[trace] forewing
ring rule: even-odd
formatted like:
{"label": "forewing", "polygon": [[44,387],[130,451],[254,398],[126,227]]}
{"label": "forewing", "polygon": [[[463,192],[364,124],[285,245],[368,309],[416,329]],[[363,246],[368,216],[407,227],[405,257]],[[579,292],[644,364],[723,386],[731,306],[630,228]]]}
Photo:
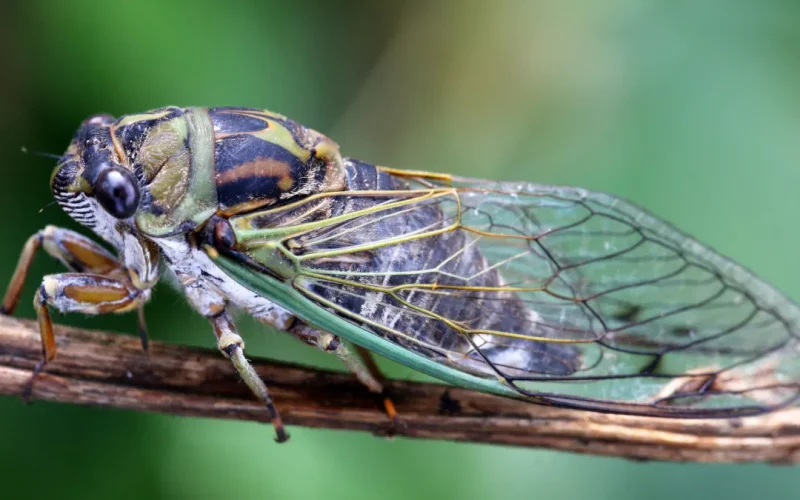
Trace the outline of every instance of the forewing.
{"label": "forewing", "polygon": [[[542,384],[543,377],[520,377],[512,381],[527,392],[553,392],[548,395],[555,402],[575,403],[596,409],[614,411],[616,407],[636,413],[638,408],[626,408],[627,403],[648,404],[642,413],[688,416],[743,414],[797,403],[800,383],[800,344],[798,336],[799,307],[743,267],[722,256],[640,208],[613,196],[577,189],[530,185],[487,184],[463,179],[460,183],[466,213],[464,226],[503,227],[491,232],[532,235],[535,244],[521,261],[506,272],[523,280],[547,281],[546,292],[522,292],[541,316],[541,321],[565,332],[560,338],[580,339],[572,330],[576,324],[584,336],[597,335],[593,343],[580,345],[583,356],[582,368],[571,376],[572,384]],[[490,260],[500,261],[512,245],[506,241],[481,248]],[[530,273],[536,260],[549,276]],[[536,305],[543,297],[547,305]],[[582,400],[581,396],[603,401]]]}
{"label": "forewing", "polygon": [[489,377],[498,377],[524,395],[549,404],[611,412],[678,417],[729,416],[753,414],[796,403],[800,389],[800,348],[797,306],[753,274],[634,205],[608,195],[578,189],[529,184],[511,184],[405,175],[408,190],[335,193],[328,195],[336,206],[330,224],[295,233],[285,241],[301,267],[294,285],[313,300],[381,336],[452,367]]}

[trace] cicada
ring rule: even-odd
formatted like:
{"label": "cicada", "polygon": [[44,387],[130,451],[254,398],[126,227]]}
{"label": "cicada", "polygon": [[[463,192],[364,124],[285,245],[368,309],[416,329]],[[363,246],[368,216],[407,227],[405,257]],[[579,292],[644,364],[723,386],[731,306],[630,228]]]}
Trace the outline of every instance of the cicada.
{"label": "cicada", "polygon": [[59,205],[78,222],[92,230],[115,249],[115,253],[70,230],[49,226],[32,236],[25,245],[2,307],[13,312],[34,253],[40,246],[68,267],[69,272],[44,277],[34,299],[43,345],[41,368],[56,355],[49,309],[92,314],[133,311],[141,312],[163,270],[173,275],[191,306],[209,321],[220,349],[270,413],[280,442],[288,438],[267,388],[248,362],[232,315],[237,309],[340,358],[371,391],[382,393],[381,375],[367,356],[371,351],[452,384],[537,403],[581,410],[659,417],[722,418],[756,415],[800,402],[800,308],[757,276],[640,208],[613,196],[570,187],[490,181],[380,167],[342,156],[334,141],[281,115],[251,108],[167,108],[119,118],[99,114],[83,122],[51,176],[51,190]]}

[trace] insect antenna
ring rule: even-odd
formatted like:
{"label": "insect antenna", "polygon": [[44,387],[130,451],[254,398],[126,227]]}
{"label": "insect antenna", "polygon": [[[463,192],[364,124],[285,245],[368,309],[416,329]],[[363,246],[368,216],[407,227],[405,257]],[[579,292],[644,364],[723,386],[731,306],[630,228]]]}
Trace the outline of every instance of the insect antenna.
{"label": "insect antenna", "polygon": [[61,155],[49,153],[39,151],[35,151],[28,150],[26,146],[22,146],[21,149],[22,153],[27,154],[31,154],[37,156],[52,159],[59,160],[61,159]]}
{"label": "insect antenna", "polygon": [[48,203],[38,211],[39,214],[43,213],[43,211],[51,206],[55,205],[57,204],[57,200],[54,200]]}

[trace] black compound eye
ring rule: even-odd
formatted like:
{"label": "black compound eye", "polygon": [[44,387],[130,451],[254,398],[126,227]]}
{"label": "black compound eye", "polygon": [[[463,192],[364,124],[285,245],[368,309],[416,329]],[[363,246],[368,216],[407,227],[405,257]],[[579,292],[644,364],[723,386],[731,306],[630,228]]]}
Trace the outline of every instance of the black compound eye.
{"label": "black compound eye", "polygon": [[132,216],[138,208],[140,200],[140,194],[136,180],[130,171],[117,167],[111,167],[103,170],[99,175],[95,183],[95,197],[101,206],[112,216],[118,219],[124,219]]}

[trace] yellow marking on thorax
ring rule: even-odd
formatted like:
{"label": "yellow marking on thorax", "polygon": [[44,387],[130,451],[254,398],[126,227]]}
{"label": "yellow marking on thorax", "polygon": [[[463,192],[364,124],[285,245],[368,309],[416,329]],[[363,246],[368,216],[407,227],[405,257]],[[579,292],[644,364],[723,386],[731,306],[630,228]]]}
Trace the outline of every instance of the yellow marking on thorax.
{"label": "yellow marking on thorax", "polygon": [[250,135],[270,143],[275,144],[285,149],[305,163],[311,156],[311,152],[298,143],[292,133],[285,127],[273,119],[289,120],[285,117],[276,113],[235,110],[229,110],[224,113],[254,118],[263,121],[266,127],[260,130],[220,135],[214,138],[220,139],[235,135]]}
{"label": "yellow marking on thorax", "polygon": [[120,127],[142,121],[157,120],[164,117],[173,112],[174,108],[170,109],[169,108],[155,113],[146,113],[129,115],[122,117],[119,121],[116,126]]}

